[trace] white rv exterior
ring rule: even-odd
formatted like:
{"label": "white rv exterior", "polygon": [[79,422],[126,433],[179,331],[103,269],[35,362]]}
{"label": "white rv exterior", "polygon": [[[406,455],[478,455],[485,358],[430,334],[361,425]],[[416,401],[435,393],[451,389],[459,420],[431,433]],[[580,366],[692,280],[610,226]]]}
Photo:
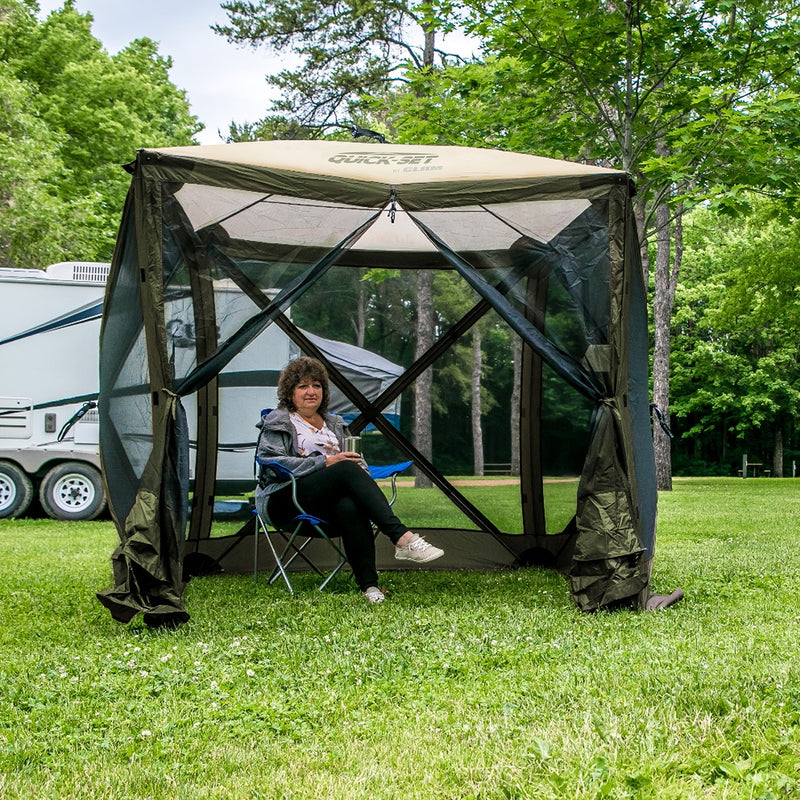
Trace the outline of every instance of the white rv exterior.
{"label": "white rv exterior", "polygon": [[[94,519],[106,508],[106,501],[100,475],[98,411],[93,407],[98,395],[99,336],[105,283],[110,264],[65,261],[42,270],[0,269],[0,518],[23,516],[36,496],[47,515],[60,519]],[[253,484],[253,455],[260,410],[277,405],[277,378],[282,367],[299,352],[289,338],[273,324],[228,364],[220,376],[220,409],[217,483],[227,493],[249,491]],[[378,396],[403,369],[377,355],[352,346],[306,334],[368,398]],[[190,312],[177,300],[167,304],[168,329],[179,374],[189,367],[180,363],[195,332],[185,321]],[[188,417],[190,444],[196,443],[195,397],[182,398]],[[342,413],[354,412],[341,394],[332,386],[331,410]],[[397,424],[400,400],[387,410],[387,417]],[[237,319],[236,299],[225,312],[232,323]]]}
{"label": "white rv exterior", "polygon": [[[110,264],[65,262],[40,270],[0,269],[0,518],[22,516],[37,495],[44,512],[56,519],[94,519],[107,507],[100,474],[99,441],[99,416],[95,404],[99,389],[99,338],[105,283]],[[261,407],[276,405],[277,374],[290,358],[290,341],[276,326],[271,326],[228,365],[221,375],[220,402],[220,438],[218,473],[229,487],[250,488],[253,484],[253,445]],[[174,354],[178,363],[184,351],[180,342],[193,335],[193,328],[184,321],[189,312],[178,304],[169,305]],[[196,440],[195,397],[184,398],[188,419],[190,443]],[[83,414],[62,434],[63,428],[79,414]],[[228,311],[235,318],[235,307]]]}
{"label": "white rv exterior", "polygon": [[101,514],[106,504],[100,477],[98,447],[98,419],[96,410],[89,410],[62,441],[58,441],[61,429],[87,401],[96,400],[98,388],[98,350],[100,315],[109,264],[65,262],[40,270],[0,269],[0,518],[23,515],[38,491],[43,508],[51,517],[89,519]]}

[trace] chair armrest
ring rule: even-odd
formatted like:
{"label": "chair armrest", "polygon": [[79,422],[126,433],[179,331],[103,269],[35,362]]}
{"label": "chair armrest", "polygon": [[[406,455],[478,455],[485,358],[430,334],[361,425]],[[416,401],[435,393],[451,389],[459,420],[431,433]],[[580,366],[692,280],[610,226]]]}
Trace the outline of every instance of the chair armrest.
{"label": "chair armrest", "polygon": [[369,470],[371,477],[376,480],[393,477],[409,468],[413,462],[411,461],[406,461],[395,464],[376,466],[370,466]]}
{"label": "chair armrest", "polygon": [[396,483],[397,475],[408,469],[412,465],[413,461],[406,461],[390,465],[372,466],[368,467],[371,477],[376,480],[391,478],[391,497],[389,500],[389,506],[392,507],[397,497],[397,487]]}
{"label": "chair armrest", "polygon": [[266,461],[256,458],[256,461],[262,469],[267,469],[273,472],[277,478],[285,480],[294,480],[295,478],[294,473],[282,463],[275,461]]}

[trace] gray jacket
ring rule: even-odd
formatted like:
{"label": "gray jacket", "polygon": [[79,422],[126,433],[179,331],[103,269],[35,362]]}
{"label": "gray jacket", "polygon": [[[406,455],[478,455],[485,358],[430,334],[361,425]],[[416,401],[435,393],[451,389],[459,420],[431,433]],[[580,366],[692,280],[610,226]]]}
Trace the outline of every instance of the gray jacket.
{"label": "gray jacket", "polygon": [[[257,458],[261,461],[276,461],[292,471],[296,478],[304,476],[324,468],[326,464],[326,455],[318,454],[303,457],[299,454],[297,435],[288,410],[283,408],[278,408],[263,416],[256,426],[260,429],[256,451]],[[261,473],[256,491],[256,504],[262,514],[266,508],[266,498],[272,493],[287,485],[289,481],[279,481],[270,470],[260,470]],[[327,426],[335,435],[340,447],[343,447],[344,437],[350,434],[342,416],[327,413],[322,415]]]}

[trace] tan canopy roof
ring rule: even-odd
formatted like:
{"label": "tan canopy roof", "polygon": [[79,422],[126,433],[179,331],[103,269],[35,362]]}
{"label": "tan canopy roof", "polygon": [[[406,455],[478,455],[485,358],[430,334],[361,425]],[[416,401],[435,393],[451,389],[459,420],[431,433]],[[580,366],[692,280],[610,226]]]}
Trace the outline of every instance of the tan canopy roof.
{"label": "tan canopy roof", "polygon": [[625,172],[523,154],[488,149],[309,140],[279,141],[167,148],[140,151],[139,162],[153,179],[226,186],[236,185],[240,189],[328,203],[343,203],[355,207],[374,207],[384,205],[392,198],[407,211],[514,202],[538,196],[592,199],[606,195],[612,185],[626,185],[630,194],[634,188]]}
{"label": "tan canopy roof", "polygon": [[536,156],[490,149],[448,146],[392,145],[373,143],[309,140],[289,141],[274,141],[163,148],[152,151],[167,155],[206,161],[219,161],[229,165],[237,164],[394,185],[474,180],[479,181],[530,178],[625,174],[620,171]]}

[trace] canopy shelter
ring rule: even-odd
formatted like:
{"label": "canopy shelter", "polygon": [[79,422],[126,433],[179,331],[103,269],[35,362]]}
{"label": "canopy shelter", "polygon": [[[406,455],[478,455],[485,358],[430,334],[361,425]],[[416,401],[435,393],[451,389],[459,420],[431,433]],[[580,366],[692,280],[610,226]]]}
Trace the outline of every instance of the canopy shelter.
{"label": "canopy shelter", "polygon": [[[648,399],[646,298],[631,204],[633,185],[625,172],[494,150],[314,141],[275,141],[143,150],[129,167],[132,176],[107,289],[101,338],[101,453],[109,503],[121,540],[112,558],[116,585],[98,595],[117,620],[126,621],[141,611],[152,624],[183,620],[184,555],[202,556],[226,572],[252,569],[252,530],[216,536],[212,527],[222,380],[232,359],[274,325],[285,333],[299,351],[325,360],[334,385],[359,412],[350,427],[363,432],[369,461],[413,460],[416,471],[431,478],[433,491],[428,508],[442,501],[460,520],[441,528],[434,517],[404,520],[447,551],[435,569],[491,569],[547,563],[568,573],[574,599],[582,610],[647,603],[655,537],[656,497]],[[487,461],[507,462],[519,451],[519,506],[500,510],[489,492],[454,485],[446,476],[471,453],[468,396],[461,421],[452,410],[453,397],[470,394],[464,375],[479,330],[486,349],[483,390],[495,421]],[[360,389],[315,345],[315,335],[346,341],[404,368]],[[416,383],[431,380],[434,412],[450,402],[448,415],[435,424],[432,457],[412,445]],[[379,550],[379,569],[397,568],[388,547]],[[434,326],[427,334],[416,327],[430,303]],[[177,349],[170,331],[191,329]],[[260,407],[235,409],[257,422]],[[189,451],[189,427],[196,431],[196,450]]]}

